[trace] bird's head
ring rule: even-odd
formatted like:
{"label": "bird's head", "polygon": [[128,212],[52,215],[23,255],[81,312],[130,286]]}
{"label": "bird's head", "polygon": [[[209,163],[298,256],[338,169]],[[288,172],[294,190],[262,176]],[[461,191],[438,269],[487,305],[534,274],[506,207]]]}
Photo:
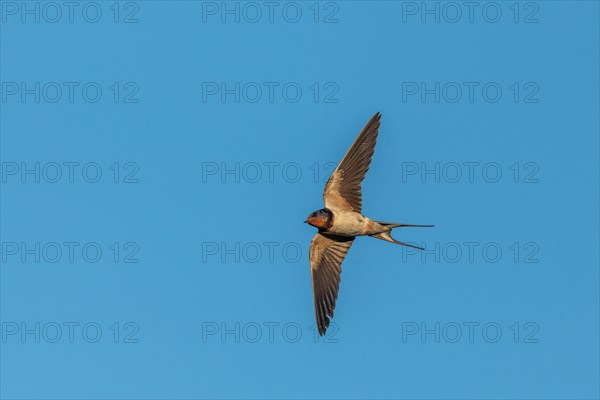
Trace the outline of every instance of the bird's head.
{"label": "bird's head", "polygon": [[311,213],[304,222],[309,224],[320,229],[327,229],[333,225],[333,213],[328,208],[324,208]]}

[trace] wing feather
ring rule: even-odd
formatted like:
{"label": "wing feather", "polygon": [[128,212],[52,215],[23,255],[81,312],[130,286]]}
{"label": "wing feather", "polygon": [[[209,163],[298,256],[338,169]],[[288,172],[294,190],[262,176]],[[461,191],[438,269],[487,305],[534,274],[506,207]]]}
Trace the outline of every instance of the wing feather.
{"label": "wing feather", "polygon": [[324,335],[329,325],[334,313],[341,276],[341,265],[354,240],[354,237],[345,237],[327,234],[317,233],[311,242],[310,249],[310,257],[312,284],[316,318],[317,325],[320,335]]}
{"label": "wing feather", "polygon": [[381,115],[377,112],[365,126],[328,180],[323,193],[325,205],[328,208],[334,210],[362,212],[362,203],[361,184],[369,168],[376,144]]}

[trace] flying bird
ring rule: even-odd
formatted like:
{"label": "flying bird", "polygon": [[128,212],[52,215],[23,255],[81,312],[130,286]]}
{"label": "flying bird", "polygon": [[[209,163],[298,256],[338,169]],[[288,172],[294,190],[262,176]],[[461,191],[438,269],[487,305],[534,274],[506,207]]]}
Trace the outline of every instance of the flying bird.
{"label": "flying bird", "polygon": [[416,225],[377,221],[370,219],[362,214],[362,199],[361,184],[369,167],[374,151],[380,123],[381,113],[376,113],[366,125],[342,159],[328,180],[323,193],[325,207],[310,214],[305,222],[317,228],[318,232],[311,241],[309,254],[316,321],[320,336],[324,335],[333,317],[340,283],[341,265],[356,236],[369,236],[386,241],[423,250],[422,248],[395,240],[391,235],[392,229],[399,227],[430,227],[434,225]]}

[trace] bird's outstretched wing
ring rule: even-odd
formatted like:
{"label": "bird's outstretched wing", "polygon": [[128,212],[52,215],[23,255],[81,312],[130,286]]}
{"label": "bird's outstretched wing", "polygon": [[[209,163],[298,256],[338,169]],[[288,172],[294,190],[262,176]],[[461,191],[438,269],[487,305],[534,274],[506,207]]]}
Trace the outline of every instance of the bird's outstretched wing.
{"label": "bird's outstretched wing", "polygon": [[326,208],[333,210],[362,212],[362,203],[361,184],[369,167],[376,143],[380,121],[381,113],[376,113],[366,125],[356,139],[335,170],[330,177],[325,187],[323,195]]}
{"label": "bird's outstretched wing", "polygon": [[341,272],[341,265],[345,257],[353,242],[354,237],[345,237],[341,236],[317,233],[311,242],[310,249],[310,260],[313,291],[316,319],[319,334],[323,336],[330,323],[330,320],[333,316],[339,287]]}

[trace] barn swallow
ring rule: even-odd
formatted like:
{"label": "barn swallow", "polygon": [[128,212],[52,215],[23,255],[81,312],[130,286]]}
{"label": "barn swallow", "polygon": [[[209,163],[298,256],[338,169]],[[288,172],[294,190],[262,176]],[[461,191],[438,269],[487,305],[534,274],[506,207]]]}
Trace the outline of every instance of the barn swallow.
{"label": "barn swallow", "polygon": [[305,222],[319,229],[311,242],[309,254],[314,302],[317,326],[320,335],[324,335],[333,316],[339,289],[342,263],[356,236],[369,236],[393,243],[423,250],[419,247],[395,240],[391,235],[392,229],[399,227],[430,227],[434,225],[418,225],[376,221],[362,215],[362,199],[361,184],[369,168],[374,151],[380,123],[381,113],[376,113],[366,125],[342,159],[328,180],[323,193],[325,207],[310,214]]}

